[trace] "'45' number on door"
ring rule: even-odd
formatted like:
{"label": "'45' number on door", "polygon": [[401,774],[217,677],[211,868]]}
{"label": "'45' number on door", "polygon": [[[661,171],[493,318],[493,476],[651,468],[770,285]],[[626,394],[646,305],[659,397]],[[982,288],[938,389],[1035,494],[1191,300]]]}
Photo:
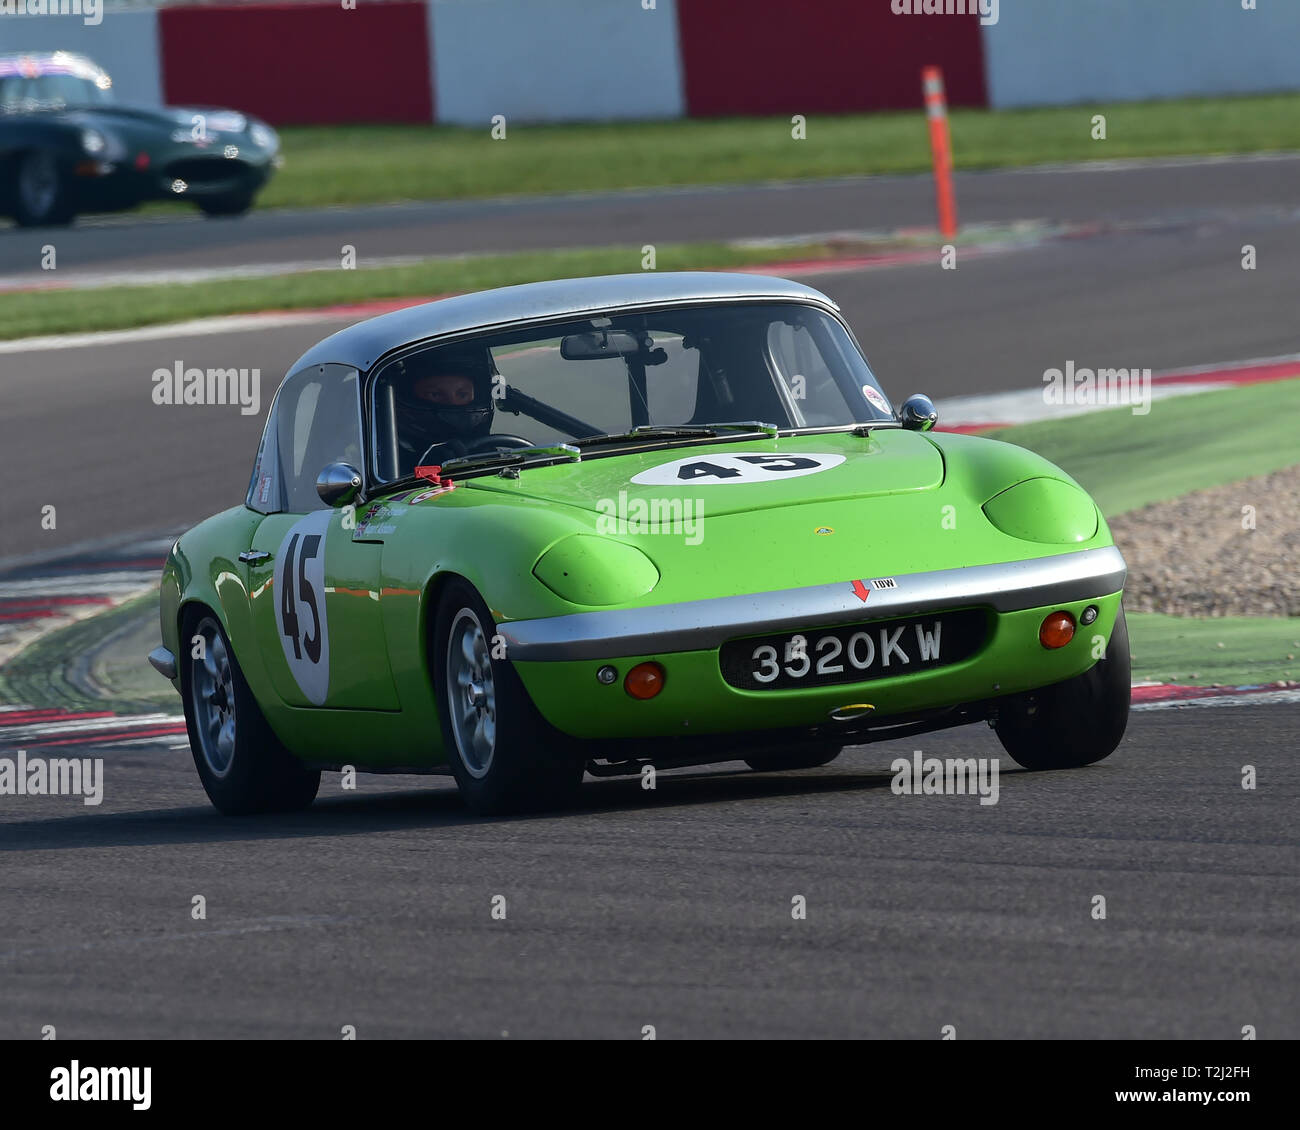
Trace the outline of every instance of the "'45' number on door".
{"label": "'45' number on door", "polygon": [[275,559],[274,596],[280,642],[292,676],[308,702],[321,706],[327,698],[329,680],[329,635],[325,591],[325,548],[331,511],[314,511],[299,521],[286,533]]}
{"label": "'45' number on door", "polygon": [[[287,552],[290,580],[281,591],[281,609],[282,631],[290,639],[295,659],[301,659],[304,652],[311,663],[319,663],[321,656],[320,612],[316,590],[306,577],[307,562],[319,555],[322,535],[294,535],[290,539]],[[297,610],[297,599],[310,611],[313,634],[308,634],[305,627],[301,627]],[[295,556],[297,550],[296,586],[293,580],[292,564]]]}

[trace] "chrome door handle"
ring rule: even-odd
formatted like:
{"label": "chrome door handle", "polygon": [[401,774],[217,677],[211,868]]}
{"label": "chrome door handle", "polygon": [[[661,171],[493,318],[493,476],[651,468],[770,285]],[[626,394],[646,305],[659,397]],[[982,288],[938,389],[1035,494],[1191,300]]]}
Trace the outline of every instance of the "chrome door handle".
{"label": "chrome door handle", "polygon": [[242,552],[237,556],[241,562],[252,564],[258,564],[270,560],[272,556],[272,553],[262,550],[247,550]]}

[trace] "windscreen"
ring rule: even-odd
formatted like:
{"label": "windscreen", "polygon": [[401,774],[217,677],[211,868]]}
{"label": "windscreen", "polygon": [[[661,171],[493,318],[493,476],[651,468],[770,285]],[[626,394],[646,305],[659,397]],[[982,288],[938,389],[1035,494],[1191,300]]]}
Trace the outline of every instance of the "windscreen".
{"label": "windscreen", "polygon": [[100,86],[92,79],[66,74],[43,74],[36,76],[11,75],[0,77],[0,110],[11,112],[27,109],[96,105],[110,102],[112,98],[110,89]]}
{"label": "windscreen", "polygon": [[371,389],[375,476],[383,482],[409,475],[416,466],[467,454],[621,433],[637,427],[665,427],[760,421],[786,428],[820,428],[891,419],[891,407],[850,335],[836,319],[818,308],[792,303],[733,303],[601,317],[471,338],[406,354],[379,369]]}

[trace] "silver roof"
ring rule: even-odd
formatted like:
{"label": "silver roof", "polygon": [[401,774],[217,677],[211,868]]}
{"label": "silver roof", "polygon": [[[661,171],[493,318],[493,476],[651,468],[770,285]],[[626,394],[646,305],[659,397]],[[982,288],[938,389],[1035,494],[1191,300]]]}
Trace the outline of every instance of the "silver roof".
{"label": "silver roof", "polygon": [[86,56],[77,53],[62,51],[36,51],[34,52],[0,53],[0,76],[6,77],[23,73],[23,66],[30,64],[39,73],[71,74],[77,77],[94,79],[107,74],[100,66]]}
{"label": "silver roof", "polygon": [[301,356],[289,372],[314,364],[342,363],[364,371],[386,353],[409,344],[442,336],[495,329],[521,322],[585,316],[653,306],[733,300],[762,300],[810,302],[838,310],[836,304],[821,292],[801,284],[770,276],[716,272],[646,272],[641,273],[546,281],[487,290],[438,300],[368,319],[329,336]]}

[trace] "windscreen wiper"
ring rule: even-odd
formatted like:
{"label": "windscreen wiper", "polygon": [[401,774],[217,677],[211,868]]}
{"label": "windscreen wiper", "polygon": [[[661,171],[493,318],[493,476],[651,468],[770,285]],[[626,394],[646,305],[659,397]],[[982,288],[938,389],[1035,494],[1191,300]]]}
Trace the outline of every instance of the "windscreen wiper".
{"label": "windscreen wiper", "polygon": [[672,439],[713,438],[725,432],[745,434],[758,432],[774,439],[780,430],[774,425],[754,421],[747,422],[712,423],[703,425],[642,425],[625,432],[605,434],[580,438],[573,442],[580,447],[599,445],[618,442],[633,442],[644,439]]}
{"label": "windscreen wiper", "polygon": [[619,442],[625,442],[647,439],[702,438],[714,437],[717,433],[712,427],[694,426],[642,425],[628,431],[581,437],[573,441],[580,447]]}
{"label": "windscreen wiper", "polygon": [[577,447],[566,443],[507,449],[461,456],[446,460],[440,466],[440,476],[447,476],[522,464],[541,459],[548,460],[581,461],[581,452]]}
{"label": "windscreen wiper", "polygon": [[703,426],[719,431],[746,433],[759,432],[770,438],[777,438],[781,429],[776,425],[759,421],[713,423]]}

